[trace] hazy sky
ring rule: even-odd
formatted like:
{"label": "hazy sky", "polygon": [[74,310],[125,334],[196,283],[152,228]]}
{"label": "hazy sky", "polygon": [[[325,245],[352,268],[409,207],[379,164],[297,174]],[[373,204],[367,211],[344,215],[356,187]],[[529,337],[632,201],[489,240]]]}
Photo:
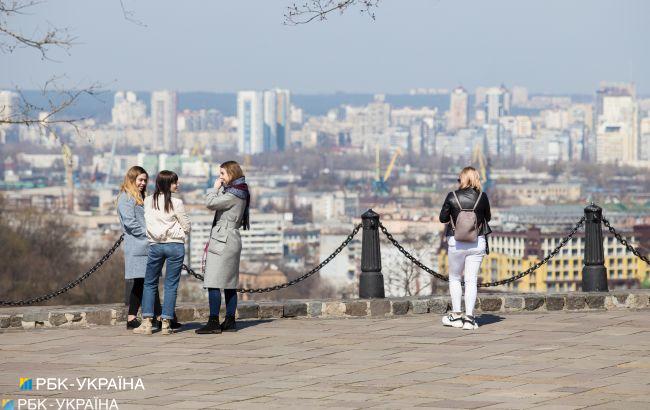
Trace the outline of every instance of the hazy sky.
{"label": "hazy sky", "polygon": [[20,50],[10,55],[0,53],[0,87],[34,88],[54,74],[66,74],[71,83],[98,81],[111,89],[149,90],[167,88],[183,91],[205,91],[228,92],[249,88],[286,87],[297,93],[368,92],[401,93],[415,87],[451,87],[461,84],[470,89],[480,85],[526,85],[532,92],[593,93],[599,81],[635,81],[641,93],[650,93],[650,1],[642,0],[382,0],[374,21],[354,8],[342,15],[332,15],[327,21],[292,27],[283,25],[283,14],[290,0],[183,0],[123,0],[148,27],[141,27],[124,19],[119,0],[49,0],[17,23],[27,32],[33,30],[35,21],[47,21],[56,26],[68,26],[78,42],[70,51],[70,56],[60,52],[54,54],[58,62],[43,62],[35,51]]}

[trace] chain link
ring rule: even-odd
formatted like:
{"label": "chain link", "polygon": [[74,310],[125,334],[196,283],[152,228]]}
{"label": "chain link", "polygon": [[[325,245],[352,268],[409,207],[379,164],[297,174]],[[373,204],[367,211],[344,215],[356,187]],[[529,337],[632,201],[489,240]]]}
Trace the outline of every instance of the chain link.
{"label": "chain link", "polygon": [[[576,224],[566,237],[562,239],[558,246],[551,251],[548,255],[525,271],[519,273],[509,278],[493,282],[479,283],[477,287],[491,287],[498,286],[510,283],[530,274],[548,262],[552,258],[556,256],[559,252],[577,232],[584,223],[586,217],[582,217]],[[392,244],[408,259],[417,266],[424,270],[431,275],[443,281],[449,281],[448,277],[441,274],[428,267],[418,260],[410,253],[390,234],[385,226],[380,221],[380,226],[381,230]]]}
{"label": "chain link", "polygon": [[647,264],[650,265],[650,261],[647,256],[642,254],[638,249],[633,246],[618,232],[616,230],[610,223],[606,218],[602,218],[602,222],[608,229],[610,233],[612,233],[621,244],[626,247],[627,251],[632,253]]}
{"label": "chain link", "polygon": [[23,300],[11,301],[0,300],[0,306],[21,306],[44,302],[67,292],[77,286],[94,273],[108,260],[121,244],[124,239],[123,233],[103,257],[93,265],[89,270],[79,277],[61,288],[45,295]]}
{"label": "chain link", "polygon": [[[279,290],[296,284],[308,278],[316,273],[331,261],[349,244],[359,231],[363,224],[358,224],[341,244],[325,259],[318,265],[308,272],[303,275],[288,282],[265,288],[249,289],[241,288],[237,289],[237,292],[242,293],[247,293],[251,294],[256,293],[264,293]],[[191,275],[200,280],[204,280],[204,276],[195,272],[193,269],[186,265],[183,265],[183,269],[187,271]]]}

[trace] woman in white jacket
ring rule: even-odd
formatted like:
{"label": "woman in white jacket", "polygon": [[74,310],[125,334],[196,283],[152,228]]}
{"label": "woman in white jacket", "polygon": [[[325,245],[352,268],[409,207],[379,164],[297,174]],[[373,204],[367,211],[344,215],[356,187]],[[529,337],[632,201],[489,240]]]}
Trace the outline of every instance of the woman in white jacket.
{"label": "woman in white jacket", "polygon": [[142,312],[143,322],[139,327],[134,329],[134,333],[143,334],[152,334],[152,319],[154,315],[154,300],[158,290],[159,277],[162,271],[163,263],[167,264],[164,287],[164,298],[161,317],[162,319],[161,334],[172,334],[171,320],[173,320],[177,293],[181,270],[185,254],[185,240],[191,229],[191,223],[185,211],[182,200],[172,197],[172,193],[177,192],[179,186],[178,177],[174,172],[163,170],[158,175],[156,181],[156,189],[153,195],[145,198],[144,203],[147,239],[150,243],[145,278],[142,306]]}

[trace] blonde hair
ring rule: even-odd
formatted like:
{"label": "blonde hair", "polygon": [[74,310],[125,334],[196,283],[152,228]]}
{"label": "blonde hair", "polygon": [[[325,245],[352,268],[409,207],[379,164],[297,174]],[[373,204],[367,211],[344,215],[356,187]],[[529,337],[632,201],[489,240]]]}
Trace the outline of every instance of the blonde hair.
{"label": "blonde hair", "polygon": [[128,170],[120,187],[120,193],[124,193],[133,197],[136,202],[136,204],[141,205],[145,204],[143,200],[145,195],[144,192],[141,192],[136,185],[136,180],[139,175],[144,174],[148,176],[148,174],[145,169],[139,166],[133,166]]}
{"label": "blonde hair", "polygon": [[459,176],[459,189],[472,188],[481,191],[482,187],[480,179],[480,175],[476,169],[472,167],[464,167]]}
{"label": "blonde hair", "polygon": [[235,161],[226,161],[219,166],[224,169],[231,179],[230,183],[244,176],[244,174],[239,164]]}

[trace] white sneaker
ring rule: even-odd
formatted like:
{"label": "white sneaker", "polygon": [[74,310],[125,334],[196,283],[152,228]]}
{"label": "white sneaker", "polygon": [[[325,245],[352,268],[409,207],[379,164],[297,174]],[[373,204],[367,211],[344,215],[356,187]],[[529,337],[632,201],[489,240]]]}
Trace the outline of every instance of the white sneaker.
{"label": "white sneaker", "polygon": [[475,320],[474,316],[466,315],[464,315],[462,319],[463,324],[462,327],[463,330],[475,330],[479,328],[479,327]]}
{"label": "white sneaker", "polygon": [[463,327],[463,317],[461,313],[449,312],[448,314],[442,317],[442,322],[444,326],[459,328]]}
{"label": "white sneaker", "polygon": [[138,327],[133,329],[133,333],[137,334],[150,335],[152,334],[152,318],[143,318],[142,322],[141,323]]}

